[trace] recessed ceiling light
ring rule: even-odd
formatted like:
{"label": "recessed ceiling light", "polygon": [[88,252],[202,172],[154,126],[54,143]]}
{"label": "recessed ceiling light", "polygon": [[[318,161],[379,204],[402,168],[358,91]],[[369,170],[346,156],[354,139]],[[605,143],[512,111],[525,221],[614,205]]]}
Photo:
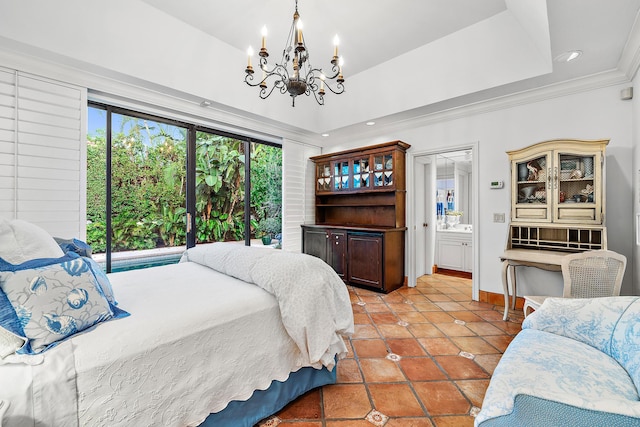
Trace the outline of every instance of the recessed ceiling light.
{"label": "recessed ceiling light", "polygon": [[324,133],[320,135],[323,137],[327,137],[330,135],[328,133]]}
{"label": "recessed ceiling light", "polygon": [[375,125],[375,122],[373,121],[368,121],[370,122],[366,122],[367,127],[368,126],[372,126]]}
{"label": "recessed ceiling light", "polygon": [[583,52],[580,50],[572,50],[563,53],[555,57],[554,60],[557,62],[570,62],[575,60],[582,55]]}

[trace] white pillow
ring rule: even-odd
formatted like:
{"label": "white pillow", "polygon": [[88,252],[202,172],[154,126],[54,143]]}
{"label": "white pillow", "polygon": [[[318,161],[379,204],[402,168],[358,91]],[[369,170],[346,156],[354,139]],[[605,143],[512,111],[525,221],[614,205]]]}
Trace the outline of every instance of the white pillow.
{"label": "white pillow", "polygon": [[0,218],[0,257],[12,264],[20,264],[31,259],[42,258],[58,258],[64,255],[62,250],[50,234],[42,228],[28,222],[20,220],[12,220],[10,221]]}
{"label": "white pillow", "polygon": [[23,347],[26,342],[25,338],[20,337],[1,327],[0,328],[0,359],[3,359],[8,356],[15,353],[18,350]]}

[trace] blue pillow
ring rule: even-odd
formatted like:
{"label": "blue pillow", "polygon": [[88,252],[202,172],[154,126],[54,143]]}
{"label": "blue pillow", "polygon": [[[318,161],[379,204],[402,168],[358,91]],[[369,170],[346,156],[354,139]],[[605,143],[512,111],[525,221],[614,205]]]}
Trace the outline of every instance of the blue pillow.
{"label": "blue pillow", "polygon": [[89,257],[81,257],[89,266],[99,285],[104,295],[109,302],[115,306],[117,302],[114,295],[112,287],[108,278],[103,270],[96,261]]}
{"label": "blue pillow", "polygon": [[61,258],[31,260],[19,265],[12,265],[0,259],[0,295],[0,326],[29,340],[18,353],[36,354],[44,351],[76,333],[108,319],[128,316],[129,314],[111,304],[106,297],[88,262],[71,251]]}
{"label": "blue pillow", "polygon": [[69,252],[74,252],[83,257],[90,257],[92,253],[92,247],[86,243],[80,240],[74,238],[70,239],[66,239],[54,237],[54,239],[61,249],[65,254]]}
{"label": "blue pillow", "polygon": [[[81,256],[72,251],[59,258],[45,258],[33,259],[20,264],[12,264],[0,257],[0,271],[11,271],[13,272],[28,269],[36,268],[56,263],[78,258]],[[113,305],[117,305],[111,285],[108,278],[100,266],[91,257],[82,257],[88,264],[97,281],[99,287],[105,298]]]}

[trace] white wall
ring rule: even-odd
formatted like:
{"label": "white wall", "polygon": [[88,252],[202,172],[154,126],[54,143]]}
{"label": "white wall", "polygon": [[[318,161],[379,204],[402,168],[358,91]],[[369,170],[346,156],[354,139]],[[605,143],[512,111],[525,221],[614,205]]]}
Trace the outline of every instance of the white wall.
{"label": "white wall", "polygon": [[[632,102],[619,100],[619,92],[625,85],[615,85],[561,97],[520,105],[515,101],[513,106],[494,111],[421,125],[408,126],[388,132],[381,128],[377,137],[350,141],[345,145],[333,147],[325,152],[399,139],[412,145],[410,151],[418,152],[455,146],[478,141],[478,152],[474,159],[479,170],[479,223],[473,225],[479,242],[475,249],[479,256],[480,268],[478,280],[480,290],[502,293],[499,256],[505,248],[510,210],[510,165],[505,151],[520,148],[541,141],[563,138],[590,139],[610,139],[606,155],[606,202],[608,241],[609,248],[625,255],[633,261],[632,210]],[[534,293],[561,294],[561,278],[559,274],[523,267],[519,272],[518,293]],[[626,274],[622,294],[633,294],[631,274]],[[490,190],[489,182],[502,179],[506,185],[502,190]],[[493,223],[493,213],[506,213],[506,223]]]}

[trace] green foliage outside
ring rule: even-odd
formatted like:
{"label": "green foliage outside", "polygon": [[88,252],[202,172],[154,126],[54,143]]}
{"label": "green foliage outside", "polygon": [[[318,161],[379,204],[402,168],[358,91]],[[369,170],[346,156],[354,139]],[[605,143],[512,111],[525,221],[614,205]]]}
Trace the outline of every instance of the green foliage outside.
{"label": "green foliage outside", "polygon": [[[186,175],[186,136],[170,132],[167,126],[134,118],[125,118],[130,122],[126,132],[113,133],[112,142],[112,247],[113,251],[147,249],[165,246],[186,245],[186,211],[185,207]],[[196,242],[204,242],[244,240],[244,162],[243,143],[235,139],[199,132],[196,139]],[[252,191],[251,196],[251,234],[254,238],[258,223],[267,216],[274,217],[281,223],[281,180],[282,162],[281,149],[253,143],[251,158]],[[103,132],[89,138],[87,150],[87,241],[96,253],[106,251],[106,139]]]}

